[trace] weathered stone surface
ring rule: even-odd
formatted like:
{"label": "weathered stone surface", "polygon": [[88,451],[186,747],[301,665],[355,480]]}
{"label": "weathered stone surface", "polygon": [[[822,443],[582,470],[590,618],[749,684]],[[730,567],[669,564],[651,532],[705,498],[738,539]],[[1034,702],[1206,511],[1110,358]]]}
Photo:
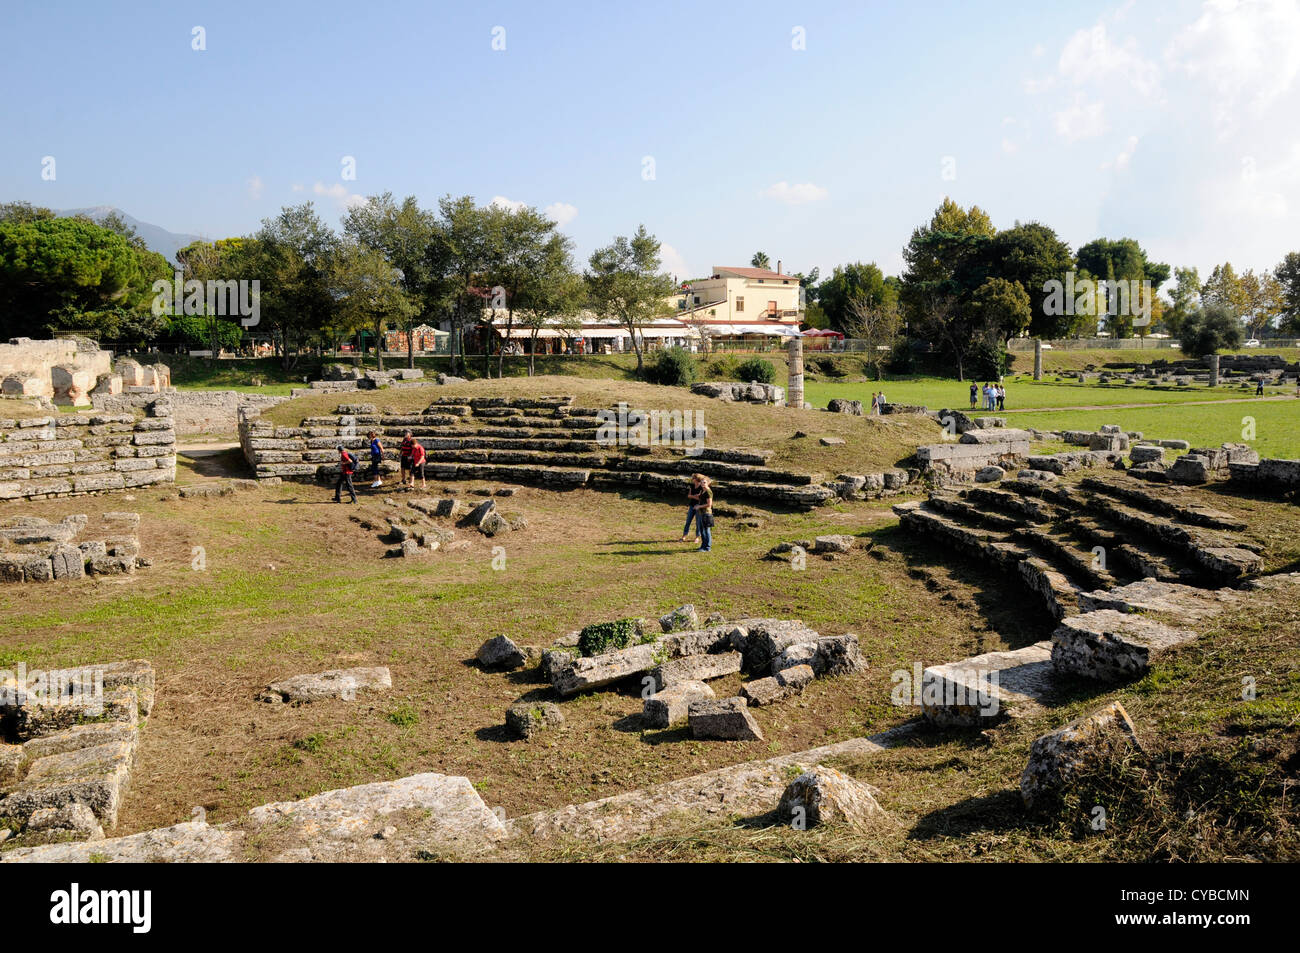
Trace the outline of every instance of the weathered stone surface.
{"label": "weathered stone surface", "polygon": [[657,692],[684,682],[705,681],[740,672],[742,663],[742,655],[738,652],[720,652],[722,653],[693,655],[670,660],[654,668],[650,674]]}
{"label": "weathered stone surface", "polygon": [[62,843],[14,849],[0,855],[0,863],[70,863],[85,864],[93,861],[115,863],[165,863],[188,862],[215,863],[236,861],[243,833],[210,826],[201,820],[112,839],[73,843]]}
{"label": "weathered stone surface", "polygon": [[123,791],[129,775],[133,748],[125,743],[110,743],[55,754],[36,759],[29,764],[24,779],[0,801],[0,814],[25,819],[41,808],[58,808],[73,802],[86,805],[107,828],[115,825]]}
{"label": "weathered stone surface", "polygon": [[763,735],[759,727],[750,714],[745,699],[738,697],[725,699],[696,701],[688,707],[688,720],[692,736],[700,740],[763,740]]}
{"label": "weathered stone surface", "polygon": [[688,630],[695,630],[699,628],[698,614],[694,605],[687,604],[679,607],[666,614],[658,620],[664,633],[671,633]]}
{"label": "weathered stone surface", "polygon": [[975,480],[980,483],[995,482],[1001,480],[1005,475],[1005,471],[1002,467],[996,466],[986,466],[978,469],[975,474]]}
{"label": "weathered stone surface", "polygon": [[563,651],[558,649],[552,649],[541,652],[540,669],[542,677],[553,683],[557,674],[571,664],[576,656],[576,652]]}
{"label": "weathered stone surface", "polygon": [[1160,613],[1184,624],[1198,622],[1241,604],[1244,595],[1237,589],[1209,589],[1153,579],[1142,579],[1121,587],[1078,594],[1079,608],[1085,613],[1105,609],[1114,610],[1123,613],[1151,612]]}
{"label": "weathered stone surface", "polygon": [[526,660],[523,652],[511,639],[503,635],[499,635],[486,641],[477,651],[476,657],[480,664],[489,668],[497,668],[514,669],[523,666]]}
{"label": "weathered stone surface", "polygon": [[844,534],[834,534],[814,537],[813,551],[817,553],[846,553],[851,551],[855,542],[855,537]]}
{"label": "weathered stone surface", "polygon": [[1108,682],[1121,681],[1141,676],[1146,672],[1153,657],[1172,647],[1195,638],[1195,631],[1174,628],[1141,616],[1108,609],[1103,609],[1063,619],[1052,635],[1052,664],[1057,671]]}
{"label": "weathered stone surface", "polygon": [[122,722],[134,726],[140,712],[136,693],[126,688],[111,689],[104,685],[102,693],[96,684],[74,685],[71,681],[62,683],[67,689],[57,694],[29,695],[17,705],[13,715],[13,731],[18,741],[26,741],[59,732],[78,725],[94,722]]}
{"label": "weathered stone surface", "polygon": [[716,697],[713,689],[702,681],[682,681],[660,690],[646,699],[643,704],[643,721],[646,727],[662,729],[673,727],[687,720],[690,705],[694,702],[711,699]]}
{"label": "weathered stone surface", "polygon": [[0,791],[7,789],[17,782],[21,774],[21,768],[26,758],[26,754],[23,746],[7,744],[0,742]]}
{"label": "weathered stone surface", "polygon": [[989,652],[956,662],[924,668],[920,682],[922,712],[926,719],[937,725],[967,727],[994,722],[1006,716],[1033,709],[1052,691],[1054,674],[1050,642],[1043,641],[1017,650]]}
{"label": "weathered stone surface", "polygon": [[568,665],[557,671],[552,679],[552,685],[561,695],[570,695],[582,691],[603,687],[633,675],[647,672],[658,664],[659,645],[652,643],[647,643],[594,656],[576,658]]}
{"label": "weathered stone surface", "polygon": [[81,840],[93,840],[102,839],[104,835],[103,828],[98,818],[90,807],[82,803],[74,801],[55,807],[39,808],[30,815],[23,832],[66,832]]}
{"label": "weathered stone surface", "polygon": [[510,531],[514,528],[511,523],[500,512],[488,512],[479,523],[478,528],[485,536],[494,537]]}
{"label": "weathered stone surface", "polygon": [[847,441],[843,438],[827,436],[819,437],[819,443],[824,446],[841,446],[846,445]]}
{"label": "weathered stone surface", "polygon": [[[368,850],[402,849],[405,827],[399,823],[396,844],[385,843],[393,839],[376,840],[374,834],[385,828],[387,819],[398,812],[416,810],[424,820],[413,834],[421,845],[447,847],[469,851],[480,850],[500,840],[506,834],[502,820],[485,805],[467,778],[427,773],[387,782],[368,784],[326,792],[300,801],[271,803],[251,810],[241,825],[245,829],[271,831],[284,850],[306,849],[301,858],[322,862],[363,859]],[[408,845],[412,859],[416,849],[415,843]]]}
{"label": "weathered stone surface", "polygon": [[1040,807],[1067,788],[1079,772],[1103,760],[1135,749],[1141,751],[1134,726],[1120,702],[1113,702],[1105,707],[1058,730],[1042,736],[1033,742],[1028,762],[1019,782],[1022,798],[1028,808]]}
{"label": "weathered stone surface", "polygon": [[520,739],[529,740],[540,732],[560,726],[565,722],[559,706],[551,702],[521,702],[508,707],[506,714],[506,724]]}
{"label": "weathered stone surface", "polygon": [[1002,427],[996,427],[987,429],[973,428],[962,432],[959,443],[966,444],[1017,444],[1024,443],[1032,439],[1028,431],[1019,429]]}
{"label": "weathered stone surface", "polygon": [[815,678],[814,669],[810,665],[802,664],[779,670],[775,675],[752,680],[741,687],[740,696],[745,699],[750,706],[760,706],[775,703],[800,692]]}
{"label": "weathered stone surface", "polygon": [[829,401],[827,409],[833,413],[839,413],[859,416],[863,416],[863,408],[862,401],[858,400],[852,400],[841,398],[834,398]]}
{"label": "weathered stone surface", "polygon": [[1134,464],[1163,463],[1165,452],[1163,447],[1148,445],[1136,445],[1130,449],[1130,458]]}
{"label": "weathered stone surface", "polygon": [[830,767],[820,765],[799,775],[784,791],[778,805],[778,815],[786,823],[801,829],[827,824],[842,823],[861,829],[884,816],[885,812],[876,801],[874,788]]}
{"label": "weathered stone surface", "polygon": [[384,691],[392,687],[391,673],[387,667],[361,667],[343,670],[331,670],[320,673],[294,676],[271,684],[265,697],[269,700],[306,703],[329,698],[335,698],[353,701],[359,691]]}
{"label": "weathered stone surface", "polygon": [[1168,471],[1168,477],[1173,482],[1190,485],[1203,484],[1209,481],[1213,473],[1208,460],[1197,455],[1190,453],[1176,459]]}

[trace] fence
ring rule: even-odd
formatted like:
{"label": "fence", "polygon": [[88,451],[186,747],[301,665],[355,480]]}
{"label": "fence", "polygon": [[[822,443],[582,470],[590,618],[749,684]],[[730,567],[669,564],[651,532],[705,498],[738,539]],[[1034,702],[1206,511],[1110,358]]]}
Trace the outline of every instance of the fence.
{"label": "fence", "polygon": [[[1044,348],[1054,350],[1079,350],[1094,349],[1117,350],[1145,350],[1176,349],[1181,346],[1176,338],[1079,338],[1077,339],[1058,339],[1044,340]],[[1034,338],[1013,338],[1008,345],[1008,350],[1018,353],[1032,353],[1034,349]],[[1300,347],[1300,341],[1289,339],[1261,339],[1261,348]]]}

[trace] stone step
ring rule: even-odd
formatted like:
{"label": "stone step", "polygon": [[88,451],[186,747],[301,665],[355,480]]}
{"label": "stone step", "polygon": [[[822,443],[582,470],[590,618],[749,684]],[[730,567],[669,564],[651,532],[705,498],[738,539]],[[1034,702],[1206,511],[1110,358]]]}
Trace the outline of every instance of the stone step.
{"label": "stone step", "polygon": [[944,727],[969,727],[994,723],[1006,717],[1020,717],[1039,708],[1055,687],[1056,674],[1052,666],[1051,642],[1041,641],[1017,650],[989,652],[956,662],[926,668],[922,674],[921,699],[923,714],[928,721]]}
{"label": "stone step", "polygon": [[1060,673],[1111,683],[1139,678],[1147,672],[1152,661],[1171,648],[1196,638],[1198,633],[1189,629],[1172,627],[1137,614],[1109,609],[1102,609],[1064,619],[1052,635],[1051,665]]}
{"label": "stone step", "polygon": [[1086,612],[1109,609],[1125,613],[1157,613],[1182,625],[1198,623],[1228,610],[1241,606],[1248,596],[1243,590],[1229,589],[1207,589],[1153,579],[1142,579],[1120,587],[1079,594],[1079,606]]}
{"label": "stone step", "polygon": [[1176,491],[1163,493],[1136,486],[1113,483],[1094,477],[1085,477],[1078,485],[1083,488],[1132,503],[1145,510],[1176,518],[1184,522],[1207,528],[1234,531],[1243,531],[1247,529],[1247,523],[1228,513],[1207,506],[1173,498],[1186,496]]}
{"label": "stone step", "polygon": [[1138,578],[1151,578],[1165,582],[1193,584],[1203,579],[1203,574],[1180,554],[1172,554],[1133,539],[1129,534],[1116,532],[1090,516],[1070,516],[1062,526],[1089,543],[1103,548],[1108,567],[1119,563],[1132,575]]}
{"label": "stone step", "polygon": [[1109,588],[1119,584],[1116,578],[1105,565],[1105,560],[1090,550],[1081,548],[1079,542],[1066,530],[1054,528],[1026,527],[1014,531],[1013,538],[1028,544],[1034,549],[1047,555],[1054,564],[1064,566],[1072,578],[1078,579],[1095,588]]}

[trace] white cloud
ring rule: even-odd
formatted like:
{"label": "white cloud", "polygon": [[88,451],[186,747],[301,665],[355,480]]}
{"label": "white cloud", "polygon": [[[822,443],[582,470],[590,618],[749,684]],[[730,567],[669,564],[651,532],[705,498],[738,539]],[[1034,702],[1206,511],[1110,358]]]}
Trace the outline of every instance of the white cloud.
{"label": "white cloud", "polygon": [[306,187],[299,183],[294,183],[291,187],[291,191],[295,192],[295,193],[304,191],[305,188]]}
{"label": "white cloud", "polygon": [[253,199],[260,199],[264,190],[264,184],[260,177],[254,174],[247,182],[249,196]]}
{"label": "white cloud", "polygon": [[662,271],[675,276],[678,282],[696,276],[677,249],[667,243],[661,243],[660,251]]}
{"label": "white cloud", "polygon": [[1058,73],[1074,87],[1115,83],[1128,86],[1145,97],[1152,97],[1159,93],[1160,69],[1156,63],[1143,57],[1138,50],[1137,39],[1131,35],[1119,40],[1111,36],[1106,24],[1104,20],[1090,28],[1078,31],[1066,42],[1058,61]]}
{"label": "white cloud", "polygon": [[527,206],[526,202],[512,200],[502,196],[498,195],[493,197],[489,204],[504,209],[512,211],[517,211]]}
{"label": "white cloud", "polygon": [[1055,114],[1056,132],[1070,142],[1099,136],[1107,130],[1104,103],[1099,101],[1089,103],[1077,96],[1072,105]]}
{"label": "white cloud", "polygon": [[544,214],[562,227],[572,221],[578,215],[578,209],[574,205],[561,202],[555,202],[545,207]]}
{"label": "white cloud", "polygon": [[1126,140],[1125,145],[1117,156],[1112,160],[1104,161],[1099,168],[1104,170],[1113,168],[1120,171],[1127,169],[1130,163],[1139,141],[1139,136],[1133,135]]}
{"label": "white cloud", "polygon": [[313,186],[313,193],[318,196],[331,198],[338,203],[341,208],[347,208],[365,203],[365,198],[359,194],[351,193],[339,182],[328,186],[318,181]]}
{"label": "white cloud", "polygon": [[1004,137],[1001,141],[1001,147],[1004,154],[1013,155],[1017,153],[1020,147],[1015,142],[1008,138]]}
{"label": "white cloud", "polygon": [[1243,107],[1259,113],[1291,89],[1300,73],[1300,6],[1291,0],[1206,0],[1199,18],[1176,35],[1165,52],[1170,67],[1204,83],[1211,91],[1213,116],[1221,125],[1230,122],[1236,109]]}
{"label": "white cloud", "polygon": [[783,180],[772,185],[762,191],[760,195],[767,198],[771,198],[789,205],[798,205],[825,199],[829,194],[828,190],[812,183],[802,183],[792,185]]}

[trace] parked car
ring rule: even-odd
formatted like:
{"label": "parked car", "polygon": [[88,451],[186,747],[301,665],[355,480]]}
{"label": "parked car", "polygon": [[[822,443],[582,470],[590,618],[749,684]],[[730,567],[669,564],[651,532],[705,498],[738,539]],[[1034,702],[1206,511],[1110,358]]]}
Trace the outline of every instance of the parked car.
{"label": "parked car", "polygon": [[1261,346],[1261,342],[1257,339],[1252,338],[1244,343],[1244,347],[1252,348],[1256,348]]}

